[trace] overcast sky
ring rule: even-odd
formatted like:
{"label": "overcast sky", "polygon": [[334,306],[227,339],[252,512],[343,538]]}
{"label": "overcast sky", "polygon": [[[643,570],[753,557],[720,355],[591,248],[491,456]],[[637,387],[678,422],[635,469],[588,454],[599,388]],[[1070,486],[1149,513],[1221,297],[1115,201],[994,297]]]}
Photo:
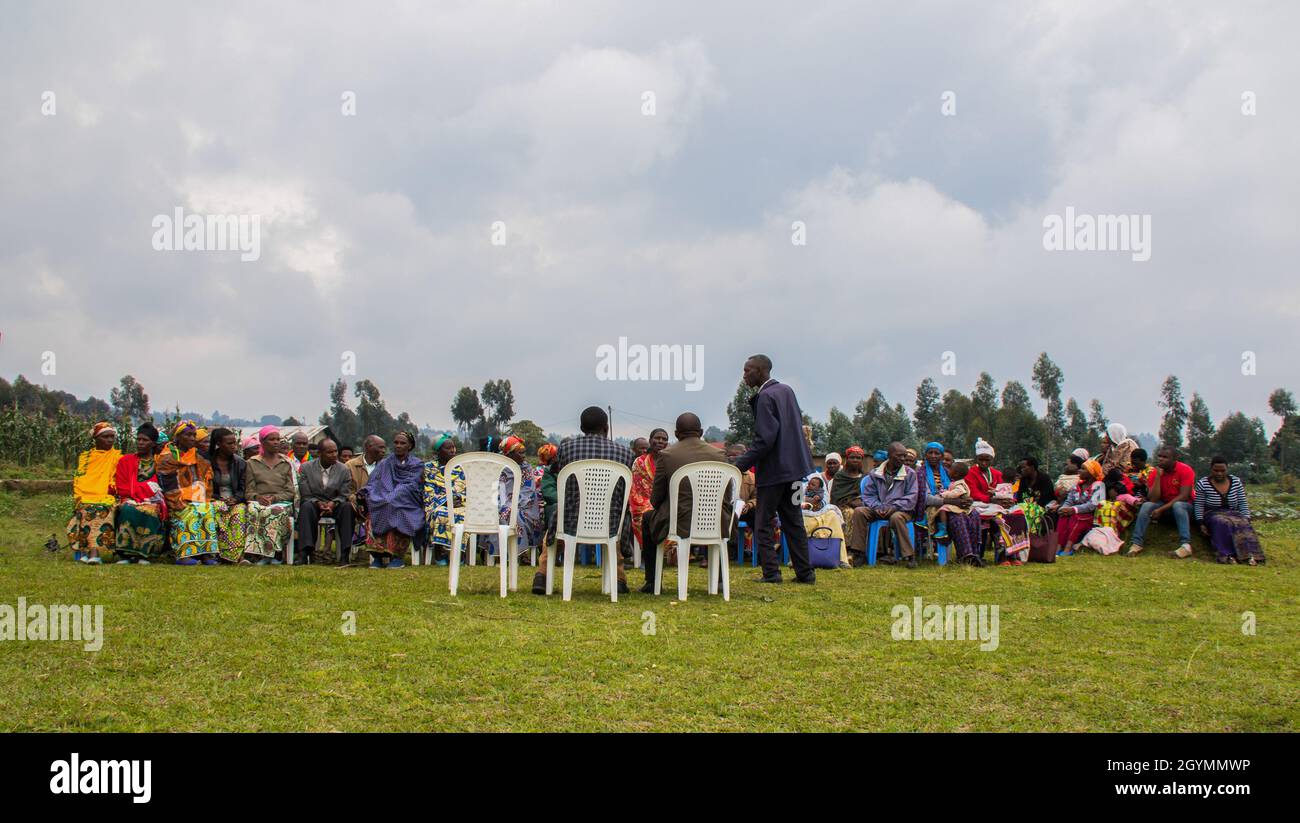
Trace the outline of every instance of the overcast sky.
{"label": "overcast sky", "polygon": [[[1216,421],[1234,409],[1265,418],[1272,387],[1300,388],[1297,202],[1300,192],[1296,3],[647,3],[61,4],[2,2],[0,36],[0,373],[102,398],[122,374],[135,374],[158,406],[242,415],[319,415],[347,351],[388,402],[425,425],[450,426],[449,402],[459,386],[510,377],[519,413],[553,431],[572,431],[582,406],[613,404],[617,434],[631,434],[689,409],[721,427],[746,354],[765,351],[814,417],[851,408],[875,386],[910,410],[921,378],[969,391],[980,371],[1029,384],[1031,362],[1045,348],[1065,372],[1065,395],[1097,399],[1133,432],[1156,430],[1158,386],[1169,372],[1206,397]],[[261,258],[243,263],[238,252],[154,250],[152,220],[180,208],[200,214],[259,214]],[[1136,263],[1128,251],[1045,251],[1043,220],[1070,207],[1079,213],[1150,215],[1151,260]],[[596,349],[623,336],[631,343],[703,346],[703,384],[598,381]],[[44,351],[58,356],[55,375],[40,374]],[[956,354],[956,375],[940,373],[944,351]],[[806,246],[791,243],[795,220],[806,226]],[[505,223],[505,245],[492,244],[494,222]],[[355,115],[344,114],[344,92],[355,93]],[[1241,374],[1248,350],[1258,373]]]}

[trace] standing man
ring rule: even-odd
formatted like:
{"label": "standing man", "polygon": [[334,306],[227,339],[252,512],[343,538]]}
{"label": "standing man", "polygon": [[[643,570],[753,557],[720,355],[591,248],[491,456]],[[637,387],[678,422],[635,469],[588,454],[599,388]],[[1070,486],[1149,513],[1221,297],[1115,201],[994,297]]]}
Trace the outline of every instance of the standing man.
{"label": "standing man", "polygon": [[813,472],[811,454],[804,435],[801,410],[792,389],[771,378],[772,361],[766,355],[755,354],[744,363],[743,378],[746,385],[759,390],[750,401],[754,414],[754,438],[749,448],[735,463],[742,473],[754,467],[757,488],[754,542],[763,566],[762,583],[781,583],[782,578],[777,555],[774,550],[773,516],[779,516],[798,583],[815,583],[815,573],[810,564],[801,506],[803,479]]}
{"label": "standing man", "polygon": [[306,551],[305,562],[332,562],[331,558],[318,557],[315,553],[319,519],[325,517],[334,518],[336,531],[340,565],[347,564],[350,553],[353,529],[352,507],[349,503],[353,483],[351,470],[339,461],[337,445],[329,438],[320,443],[319,458],[303,463],[298,475],[300,505],[298,515],[298,546]]}
{"label": "standing man", "polygon": [[[629,448],[610,439],[608,435],[608,417],[604,409],[593,405],[585,409],[580,416],[581,435],[564,440],[559,447],[556,457],[549,469],[556,477],[568,463],[580,460],[597,459],[614,461],[632,468],[633,454]],[[566,488],[565,510],[557,515],[563,518],[564,531],[572,535],[576,531],[579,500],[576,478],[571,477]],[[546,595],[546,578],[547,552],[555,549],[555,545],[544,545],[538,559],[538,571],[533,579],[532,594]],[[617,533],[622,524],[618,519],[621,513],[618,502],[623,493],[621,479],[614,489],[610,518],[611,534]],[[617,588],[619,595],[628,593],[623,558],[620,552],[617,557]],[[566,551],[577,551],[576,545],[566,545]]]}

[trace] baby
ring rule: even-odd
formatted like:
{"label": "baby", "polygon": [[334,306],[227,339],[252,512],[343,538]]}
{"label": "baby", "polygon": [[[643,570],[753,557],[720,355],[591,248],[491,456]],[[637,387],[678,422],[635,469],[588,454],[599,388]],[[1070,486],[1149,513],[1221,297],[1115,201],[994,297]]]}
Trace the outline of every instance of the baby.
{"label": "baby", "polygon": [[970,489],[964,479],[970,470],[968,464],[962,463],[956,463],[949,471],[950,484],[948,488],[940,493],[940,497],[954,502],[946,503],[940,506],[937,512],[938,526],[934,535],[935,539],[947,538],[947,522],[949,513],[965,514],[970,508],[969,502],[964,505],[957,502],[960,498],[969,497]]}

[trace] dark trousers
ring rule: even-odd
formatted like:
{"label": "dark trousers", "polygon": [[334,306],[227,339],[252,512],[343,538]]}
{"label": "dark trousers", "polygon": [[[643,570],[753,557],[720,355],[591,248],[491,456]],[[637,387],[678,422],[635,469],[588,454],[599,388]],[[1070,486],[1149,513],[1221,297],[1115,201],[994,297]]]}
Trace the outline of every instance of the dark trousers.
{"label": "dark trousers", "polygon": [[789,550],[790,560],[797,578],[804,579],[814,574],[809,558],[807,538],[799,499],[802,486],[800,480],[787,483],[757,487],[754,515],[754,550],[758,552],[763,571],[764,577],[780,577],[779,552],[774,547],[775,535],[773,517],[779,517],[783,534]]}
{"label": "dark trousers", "polygon": [[[297,522],[298,532],[298,548],[306,551],[309,556],[315,547],[320,515],[317,501],[309,499],[301,502],[299,509]],[[345,563],[352,543],[353,525],[353,513],[351,507],[345,502],[335,506],[332,516],[334,520],[340,561]]]}

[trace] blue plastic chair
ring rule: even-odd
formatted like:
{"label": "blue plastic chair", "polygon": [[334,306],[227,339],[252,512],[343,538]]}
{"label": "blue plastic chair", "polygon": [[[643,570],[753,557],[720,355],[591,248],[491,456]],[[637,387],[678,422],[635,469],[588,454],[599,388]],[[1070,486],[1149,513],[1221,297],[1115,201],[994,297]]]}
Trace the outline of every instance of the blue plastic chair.
{"label": "blue plastic chair", "polygon": [[[871,524],[868,535],[868,565],[876,566],[878,544],[880,531],[888,525],[888,520],[874,520]],[[909,521],[908,525],[909,535],[913,546],[917,547],[915,522]],[[894,550],[895,559],[901,559],[901,551],[896,544]]]}
{"label": "blue plastic chair", "polygon": [[[947,544],[931,539],[931,541],[935,547],[936,561],[939,566],[944,566],[947,562]],[[926,553],[924,549],[924,545],[925,541],[920,541],[919,538],[914,543],[919,557],[924,557]],[[929,533],[926,525],[923,524],[919,526],[920,530],[928,536]]]}
{"label": "blue plastic chair", "polygon": [[[738,521],[737,527],[741,530],[738,534],[737,549],[737,564],[743,563],[744,540],[743,530],[749,527],[745,521]],[[783,531],[781,535],[782,555],[782,565],[789,565],[789,550],[784,533]],[[756,545],[751,552],[751,567],[756,567],[758,564],[758,551]]]}

